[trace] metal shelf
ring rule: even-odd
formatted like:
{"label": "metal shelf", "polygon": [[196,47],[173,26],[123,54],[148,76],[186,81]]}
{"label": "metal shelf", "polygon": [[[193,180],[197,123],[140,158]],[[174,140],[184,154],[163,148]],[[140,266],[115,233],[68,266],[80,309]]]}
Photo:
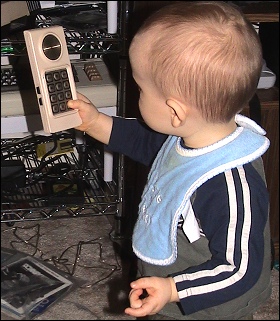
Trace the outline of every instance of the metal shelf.
{"label": "metal shelf", "polygon": [[[72,167],[68,175],[72,175],[68,179],[77,178],[82,181],[83,189],[83,202],[71,202],[71,197],[59,205],[51,205],[50,199],[52,195],[46,194],[47,175],[30,186],[18,188],[17,193],[8,195],[2,188],[1,217],[1,223],[13,224],[17,222],[86,216],[99,215],[114,215],[115,224],[114,231],[110,236],[116,241],[122,238],[122,226],[124,214],[123,205],[124,182],[123,155],[115,156],[113,176],[115,181],[107,182],[103,181],[104,163],[102,158],[103,146],[90,143],[85,154],[80,150],[81,146],[73,144],[73,151],[54,159],[44,168],[45,173],[58,164],[67,163]],[[116,34],[108,34],[106,28],[98,28],[94,30],[87,27],[78,29],[63,25],[69,54],[80,54],[80,58],[98,58],[110,53],[117,53],[119,61],[119,73],[117,114],[122,117],[125,113],[125,92],[127,61],[127,22],[129,14],[130,2],[126,1],[119,1],[118,30]],[[24,161],[29,183],[32,181],[32,173],[41,166],[35,150],[38,143],[35,136],[33,146],[21,139],[1,140],[1,155],[6,159],[20,159]],[[1,39],[1,56],[27,56],[25,42],[22,36],[12,36],[8,39]],[[35,19],[35,25],[39,28],[46,28],[55,24],[59,24],[54,17],[53,11],[42,9]],[[106,13],[106,0],[100,3],[87,5],[86,9]],[[81,166],[81,160],[86,154],[87,160],[86,166]],[[73,7],[73,10],[80,10],[80,7]],[[69,9],[63,8],[63,14]],[[23,154],[19,155],[19,149]]]}
{"label": "metal shelf", "polygon": [[[121,37],[120,33],[112,34],[107,33],[106,27],[93,29],[86,28],[83,30],[69,26],[66,26],[59,22],[59,18],[54,14],[55,10],[43,10],[35,17],[35,28],[46,28],[58,24],[63,26],[67,43],[69,54],[88,54],[99,57],[107,53],[119,53],[121,49],[123,41]],[[26,50],[25,41],[22,39],[1,39],[1,56],[21,56],[27,54]],[[106,14],[103,7],[101,7],[102,3],[100,4],[79,6],[73,7],[77,10],[85,10],[85,9],[102,14],[106,17]],[[66,8],[59,10],[65,10],[64,14],[67,14]]]}
{"label": "metal shelf", "polygon": [[[118,36],[114,35],[108,36],[101,34],[97,36],[97,34],[88,32],[85,34],[72,31],[65,30],[65,35],[69,54],[88,54],[99,57],[105,54],[112,53],[120,53],[120,48],[121,40]],[[26,46],[24,40],[11,40],[5,39],[1,41],[1,56],[23,56],[27,55]]]}
{"label": "metal shelf", "polygon": [[[22,187],[14,187],[2,188],[1,217],[1,222],[11,223],[25,220],[37,220],[76,217],[82,216],[110,214],[115,215],[119,201],[117,195],[117,185],[115,181],[107,182],[103,181],[103,173],[102,150],[95,146],[92,140],[90,144],[76,146],[73,138],[72,151],[63,154],[59,154],[43,159],[38,159],[37,148],[40,141],[44,143],[53,143],[52,137],[35,137],[37,136],[21,139],[1,140],[1,158],[7,160],[22,160],[26,171],[26,184]],[[48,188],[54,185],[65,188],[64,192],[58,192]],[[65,167],[69,170],[65,173],[53,170],[56,168],[60,169]],[[72,191],[68,192],[70,184],[74,186],[75,192],[71,197]],[[80,188],[78,197],[74,194]],[[63,136],[57,139],[65,139]],[[66,198],[68,202],[63,202]]]}

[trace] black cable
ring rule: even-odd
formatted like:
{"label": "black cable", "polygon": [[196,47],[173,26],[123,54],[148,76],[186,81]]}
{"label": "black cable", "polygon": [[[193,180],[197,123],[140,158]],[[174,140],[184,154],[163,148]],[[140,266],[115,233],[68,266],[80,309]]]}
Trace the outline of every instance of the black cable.
{"label": "black cable", "polygon": [[46,162],[46,158],[50,155],[57,149],[58,143],[58,137],[56,133],[53,133],[52,135],[54,146],[48,152],[44,154],[45,155],[41,158],[39,166],[35,169],[34,170],[33,172],[37,172],[42,170],[51,160],[47,161]]}
{"label": "black cable", "polygon": [[[65,188],[55,195],[61,195],[73,187],[74,183],[73,179],[64,175],[71,169],[69,164],[54,164],[55,161],[59,159],[62,155],[56,155],[47,159],[57,148],[59,138],[73,138],[71,134],[59,133],[61,134],[53,133],[51,137],[41,136],[30,136],[20,139],[15,140],[11,143],[1,144],[2,159],[15,159],[15,156],[19,161],[20,158],[30,154],[34,155],[38,144],[44,143],[52,141],[54,146],[49,151],[44,154],[39,163],[39,165],[24,173],[26,180],[25,186],[17,186],[17,184],[9,184],[12,186],[7,190],[1,190],[2,202],[19,203],[23,201],[30,202],[46,201],[54,195],[28,192],[28,188],[30,188],[38,183],[52,179],[61,179],[65,180],[69,183]],[[5,179],[5,183],[12,181],[17,177],[10,177]],[[44,170],[49,164],[53,165],[49,171]],[[61,170],[54,173],[53,169],[58,167],[60,167]],[[63,172],[63,165],[65,168]],[[67,171],[65,172],[67,166]]]}
{"label": "black cable", "polygon": [[[75,183],[74,180],[68,177],[56,175],[52,177],[57,179],[63,179],[65,184],[64,188],[60,189],[60,191],[51,193],[49,189],[46,194],[38,193],[40,194],[33,193],[29,193],[25,190],[21,191],[20,189],[2,190],[1,192],[2,202],[8,202],[12,204],[22,203],[23,201],[31,203],[34,202],[43,201],[47,201],[51,199],[52,197],[56,197],[62,195],[71,189]],[[11,197],[18,197],[18,199],[15,199]],[[67,181],[69,183],[66,185]]]}
{"label": "black cable", "polygon": [[[78,244],[71,245],[66,248],[62,252],[60,256],[54,256],[54,255],[49,258],[44,258],[44,252],[39,248],[40,238],[43,234],[41,234],[40,230],[41,228],[40,223],[32,226],[26,227],[14,227],[10,229],[5,230],[6,232],[12,230],[14,236],[17,240],[11,240],[10,243],[11,247],[16,250],[15,244],[24,244],[29,247],[33,247],[33,252],[30,256],[35,256],[39,251],[40,255],[40,258],[46,262],[51,262],[60,270],[62,266],[66,270],[69,275],[74,276],[76,272],[77,267],[89,269],[100,269],[109,270],[108,274],[94,282],[90,284],[92,286],[97,284],[110,277],[114,273],[121,270],[122,268],[115,253],[115,259],[116,263],[114,264],[107,263],[103,257],[103,245],[101,241],[102,237],[95,238],[88,241],[79,241]],[[83,246],[87,245],[98,245],[98,264],[86,265],[80,263],[82,258]],[[31,236],[26,236],[27,233],[18,232],[21,230],[31,230],[35,228],[35,233]],[[74,260],[66,257],[71,249],[75,249]],[[25,239],[21,236],[19,235],[25,235]],[[96,253],[96,251],[91,251],[91,253]],[[35,240],[35,244],[31,243]],[[89,285],[87,285],[84,287],[88,287]]]}
{"label": "black cable", "polygon": [[[30,135],[20,139],[14,139],[10,142],[6,140],[5,139],[1,140],[1,159],[9,159],[13,157],[18,157],[30,155],[31,154],[35,154],[37,145],[44,143],[50,142],[50,136],[36,135]],[[58,139],[73,138],[71,134],[62,132],[64,133],[59,133],[59,135],[56,133],[52,134],[52,138],[53,140]]]}

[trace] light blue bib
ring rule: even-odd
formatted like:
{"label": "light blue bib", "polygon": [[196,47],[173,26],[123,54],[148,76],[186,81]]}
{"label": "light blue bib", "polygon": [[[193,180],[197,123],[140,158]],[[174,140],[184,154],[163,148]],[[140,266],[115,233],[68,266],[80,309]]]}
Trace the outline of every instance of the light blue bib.
{"label": "light blue bib", "polygon": [[212,145],[199,149],[184,149],[180,144],[180,138],[173,136],[168,137],[159,152],[151,168],[139,207],[138,218],[133,233],[132,244],[135,254],[142,260],[155,265],[168,265],[173,263],[177,256],[177,225],[181,214],[190,222],[196,222],[193,212],[189,210],[190,198],[197,188],[214,176],[232,168],[251,162],[265,153],[269,146],[269,141],[265,136],[265,131],[252,120],[242,115],[237,115],[235,121],[239,126],[232,134]]}

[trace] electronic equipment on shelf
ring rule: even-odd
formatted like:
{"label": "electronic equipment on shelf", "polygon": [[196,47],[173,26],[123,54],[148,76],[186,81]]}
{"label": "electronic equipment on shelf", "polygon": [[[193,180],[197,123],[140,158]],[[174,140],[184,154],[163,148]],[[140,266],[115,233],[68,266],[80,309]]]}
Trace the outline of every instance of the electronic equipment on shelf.
{"label": "electronic equipment on shelf", "polygon": [[117,85],[113,79],[110,71],[102,59],[103,58],[94,58],[92,59],[80,60],[82,59],[71,60],[77,91],[83,94],[91,100],[94,105],[98,108],[103,107],[116,106],[117,102]]}
{"label": "electronic equipment on shelf", "polygon": [[[94,58],[92,59],[83,60],[77,59],[71,60],[71,64],[73,72],[76,90],[89,98],[97,108],[116,106],[117,100],[117,86],[114,82],[106,65],[101,58]],[[40,112],[39,111],[34,88],[21,90],[17,84],[15,72],[13,70],[11,65],[3,65],[1,68],[1,117],[35,114]],[[13,75],[13,79],[6,79],[9,75]],[[24,100],[29,97],[28,101]]]}
{"label": "electronic equipment on shelf", "polygon": [[[1,138],[15,138],[24,137],[34,132],[40,134],[44,134],[42,122],[38,106],[37,99],[34,88],[28,89],[18,90],[18,85],[15,78],[12,80],[0,80],[6,83],[10,90],[5,90],[5,85],[1,87]],[[71,62],[73,73],[77,91],[87,96],[100,111],[108,115],[113,116],[117,116],[117,87],[109,70],[102,58],[84,59],[73,59]],[[104,181],[112,181],[113,163],[113,154],[104,149]],[[15,74],[11,69],[11,65],[3,65],[1,68],[1,75],[8,75]],[[77,143],[81,145],[82,141],[79,137],[80,132],[77,132]]]}
{"label": "electronic equipment on shelf", "polygon": [[[88,139],[86,134],[77,130],[62,130],[58,135],[70,134],[72,150],[65,150],[65,140],[58,144],[56,150],[51,153],[54,157],[48,156],[46,170],[41,171],[41,166],[43,151],[40,155],[37,150],[27,156],[24,144],[25,139],[41,137],[44,142],[46,137],[46,148],[53,148],[53,136],[44,130],[37,95],[34,84],[25,44],[22,44],[21,35],[19,41],[10,36],[11,28],[7,28],[7,39],[3,38],[1,21],[1,137],[1,146],[7,149],[7,158],[16,157],[11,146],[20,147],[23,155],[25,169],[18,162],[19,171],[26,170],[28,182],[20,181],[22,195],[24,202],[19,202],[20,196],[15,193],[15,202],[14,207],[4,202],[1,221],[20,221],[28,219],[57,218],[69,215],[71,217],[84,215],[107,214],[112,214],[116,216],[116,236],[111,237],[119,237],[121,231],[118,217],[122,215],[122,208],[118,206],[123,197],[120,183],[123,169],[123,159],[116,157],[104,147],[104,153],[101,149],[103,144],[97,144],[94,140]],[[111,54],[119,53],[123,48],[125,36],[123,23],[128,12],[127,7],[117,1],[88,1],[84,2],[66,1],[37,1],[41,5],[39,9],[30,10],[30,23],[21,25],[19,31],[39,28],[48,33],[52,25],[58,25],[63,27],[66,38],[75,89],[89,98],[100,111],[111,116],[117,116],[117,104],[122,98],[125,93],[122,85],[125,78],[124,68],[119,68],[118,59],[115,63],[109,59],[119,58]],[[97,24],[95,20],[90,21],[91,25],[86,32],[84,27],[85,23],[84,19],[76,19],[80,12],[92,17],[102,12],[102,30],[90,29]],[[36,198],[35,203],[27,203],[34,200],[24,194],[26,188],[29,195],[29,184],[36,170],[40,175],[34,175],[35,180],[40,178],[37,184],[31,188]],[[59,184],[52,180],[53,173],[61,173],[63,169],[63,178],[77,179],[70,182],[59,180]],[[27,14],[14,6],[10,6],[7,10],[9,15],[15,11],[19,11],[21,16]],[[61,14],[67,18],[69,12],[75,19],[64,19],[65,25],[56,21],[61,20]],[[57,52],[55,43],[50,43],[51,58]],[[51,177],[45,184],[41,177],[41,173]],[[66,172],[61,165],[69,164],[70,171]],[[112,77],[109,71],[111,67],[115,70]],[[30,142],[26,141],[28,152],[30,151]],[[37,50],[49,51],[47,46]],[[113,169],[117,170],[113,181]],[[64,153],[59,154],[62,144]],[[79,30],[77,23],[83,24]],[[32,211],[24,209],[32,206]],[[27,82],[27,78],[31,79],[32,83]],[[85,56],[92,58],[84,60]],[[17,64],[21,60],[21,67]],[[38,43],[34,40],[34,46]],[[70,25],[69,21],[75,23]]]}
{"label": "electronic equipment on shelf", "polygon": [[2,67],[1,68],[1,93],[7,91],[15,91],[19,90],[17,78],[16,73],[12,65],[6,65]]}

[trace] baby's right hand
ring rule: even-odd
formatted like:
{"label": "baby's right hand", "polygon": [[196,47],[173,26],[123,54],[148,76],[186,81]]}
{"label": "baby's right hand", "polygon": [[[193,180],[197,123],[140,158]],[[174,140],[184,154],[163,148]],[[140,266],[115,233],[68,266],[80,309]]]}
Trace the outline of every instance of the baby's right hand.
{"label": "baby's right hand", "polygon": [[68,103],[68,107],[73,109],[77,109],[82,120],[82,124],[79,126],[74,129],[76,129],[82,131],[87,132],[91,126],[94,126],[95,121],[97,121],[99,115],[99,111],[97,109],[91,102],[88,98],[81,94],[77,92],[77,100],[69,100]]}

